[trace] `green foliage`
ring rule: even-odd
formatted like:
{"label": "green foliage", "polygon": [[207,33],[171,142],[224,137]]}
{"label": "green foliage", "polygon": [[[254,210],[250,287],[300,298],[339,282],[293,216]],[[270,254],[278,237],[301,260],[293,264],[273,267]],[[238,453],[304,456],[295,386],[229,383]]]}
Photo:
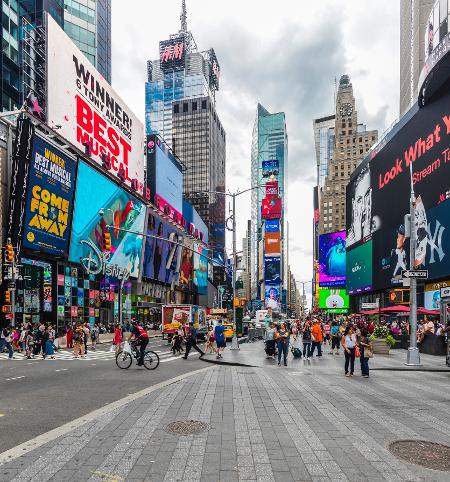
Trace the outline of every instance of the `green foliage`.
{"label": "green foliage", "polygon": [[395,346],[396,342],[392,335],[388,335],[385,339],[385,341],[392,349]]}
{"label": "green foliage", "polygon": [[385,325],[376,325],[372,336],[375,338],[381,338],[385,339],[389,335],[389,331]]}

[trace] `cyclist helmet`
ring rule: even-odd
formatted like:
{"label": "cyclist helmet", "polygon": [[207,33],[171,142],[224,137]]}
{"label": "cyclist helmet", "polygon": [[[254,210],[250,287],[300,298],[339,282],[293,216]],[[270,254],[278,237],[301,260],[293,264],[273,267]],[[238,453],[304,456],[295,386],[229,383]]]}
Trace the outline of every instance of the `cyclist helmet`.
{"label": "cyclist helmet", "polygon": [[131,323],[133,325],[138,325],[138,320],[136,318],[132,318]]}

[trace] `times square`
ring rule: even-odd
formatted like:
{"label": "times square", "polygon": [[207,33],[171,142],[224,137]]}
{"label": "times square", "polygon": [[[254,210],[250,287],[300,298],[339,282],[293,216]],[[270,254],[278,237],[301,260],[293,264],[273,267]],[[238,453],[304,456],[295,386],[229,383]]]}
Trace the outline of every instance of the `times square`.
{"label": "times square", "polygon": [[120,0],[2,0],[3,49],[1,54],[0,169],[1,242],[0,389],[0,481],[208,481],[448,481],[450,472],[450,398],[450,174],[449,1],[409,0],[311,4],[287,0],[277,7],[269,1],[221,4],[172,0],[157,6],[140,0],[130,5]]}

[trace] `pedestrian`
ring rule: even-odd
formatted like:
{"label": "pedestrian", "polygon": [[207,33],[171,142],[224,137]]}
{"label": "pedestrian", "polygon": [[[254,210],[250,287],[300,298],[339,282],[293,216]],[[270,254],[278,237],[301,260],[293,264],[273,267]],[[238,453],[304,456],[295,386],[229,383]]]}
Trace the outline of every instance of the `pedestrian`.
{"label": "pedestrian", "polygon": [[301,342],[302,342],[300,334],[297,328],[295,331],[297,333],[293,334],[292,353],[295,359],[296,358],[301,358],[302,356],[302,346]]}
{"label": "pedestrian", "polygon": [[[214,353],[216,350],[215,345],[214,347],[215,341],[215,334],[212,326],[209,325],[207,329],[206,339],[205,348],[205,354],[209,353]],[[181,345],[180,343],[180,347],[181,349]]]}
{"label": "pedestrian", "polygon": [[[182,345],[183,338],[181,330],[177,330],[172,339],[172,351],[175,356],[176,352],[179,356],[183,350]],[[207,337],[210,334],[208,333]]]}
{"label": "pedestrian", "polygon": [[319,319],[315,318],[313,326],[311,332],[311,338],[312,342],[310,356],[311,357],[313,356],[316,346],[317,348],[317,355],[318,357],[322,357],[322,349],[323,335],[321,325],[319,321]]}
{"label": "pedestrian", "polygon": [[280,329],[278,333],[277,341],[278,359],[278,366],[282,365],[281,364],[281,358],[283,354],[284,366],[287,366],[287,359],[289,344],[289,333],[286,327],[285,323],[281,323]]}
{"label": "pedestrian", "polygon": [[265,338],[265,351],[267,355],[267,358],[270,358],[274,359],[275,357],[275,342],[274,338],[275,332],[275,328],[273,322],[270,322],[269,327],[266,331]]}
{"label": "pedestrian", "polygon": [[49,339],[49,333],[46,326],[42,324],[39,328],[39,331],[41,335],[41,345],[42,355],[43,359],[45,359],[47,355],[47,342]]}
{"label": "pedestrian", "polygon": [[204,357],[204,353],[197,345],[197,330],[194,326],[194,322],[190,322],[187,336],[186,347],[186,352],[184,356],[182,357],[186,360],[187,359],[191,348],[193,348],[198,352],[200,353],[200,357]]}
{"label": "pedestrian", "polygon": [[12,346],[14,352],[14,350],[20,352],[21,352],[21,349],[19,345],[20,337],[21,332],[20,327],[17,327],[13,329],[11,336]]}
{"label": "pedestrian", "polygon": [[222,355],[223,350],[226,346],[226,341],[224,332],[224,328],[222,324],[222,319],[219,319],[215,327],[214,331],[214,335],[216,343],[216,351],[217,355],[216,358],[218,359],[223,358]]}
{"label": "pedestrian", "polygon": [[303,350],[303,361],[310,360],[311,344],[311,325],[310,321],[306,321],[304,325],[302,334]]}
{"label": "pedestrian", "polygon": [[71,348],[73,348],[73,333],[74,333],[72,324],[69,324],[66,331],[66,345],[68,349]]}
{"label": "pedestrian", "polygon": [[114,330],[113,345],[115,346],[115,350],[116,354],[118,353],[121,347],[122,341],[122,330],[120,325],[118,324],[116,324]]}
{"label": "pedestrian", "polygon": [[84,332],[83,328],[81,324],[77,323],[73,335],[73,350],[74,358],[78,358],[80,355],[83,359],[84,357]]}
{"label": "pedestrian", "polygon": [[368,332],[365,327],[361,329],[360,348],[360,355],[361,373],[363,378],[369,378],[369,358],[373,357],[372,345],[369,339]]}
{"label": "pedestrian", "polygon": [[90,332],[91,340],[91,344],[92,350],[95,350],[96,349],[96,345],[98,341],[99,337],[99,330],[98,325],[94,323],[94,324],[91,328]]}
{"label": "pedestrian", "polygon": [[[345,376],[349,376],[352,377],[354,373],[355,349],[356,345],[356,336],[353,332],[352,326],[350,324],[345,330],[342,339],[342,345],[344,349],[345,359]],[[349,371],[349,364],[350,366],[350,374]]]}
{"label": "pedestrian", "polygon": [[334,351],[336,348],[336,354],[339,355],[340,341],[340,333],[339,326],[336,320],[332,322],[331,331],[331,348],[329,353],[333,355],[334,355]]}
{"label": "pedestrian", "polygon": [[45,336],[44,334],[45,346],[45,356],[47,356],[51,359],[55,359],[55,355],[53,343],[54,337],[53,331],[51,326],[49,326],[46,331]]}
{"label": "pedestrian", "polygon": [[1,330],[0,337],[0,352],[3,352],[4,348],[6,347],[8,351],[8,359],[13,359],[14,357],[13,349],[11,344],[12,336],[12,328],[10,324],[9,324]]}
{"label": "pedestrian", "polygon": [[327,319],[323,327],[324,339],[324,345],[328,344],[327,343],[328,341],[328,343],[331,348],[331,340],[330,336],[331,328],[330,324]]}
{"label": "pedestrian", "polygon": [[83,337],[83,342],[84,350],[84,354],[87,355],[87,351],[88,339],[90,335],[90,327],[87,322],[82,325]]}

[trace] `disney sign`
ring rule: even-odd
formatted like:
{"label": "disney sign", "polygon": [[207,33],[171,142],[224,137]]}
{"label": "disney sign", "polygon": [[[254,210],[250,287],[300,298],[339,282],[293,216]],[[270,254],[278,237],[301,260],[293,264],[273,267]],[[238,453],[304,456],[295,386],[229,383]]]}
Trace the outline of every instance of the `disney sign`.
{"label": "disney sign", "polygon": [[90,248],[88,256],[84,258],[80,258],[80,262],[87,274],[95,275],[99,274],[116,278],[123,282],[127,281],[130,275],[130,271],[126,268],[122,268],[116,264],[111,264],[109,260],[111,252],[103,252],[90,240],[81,240],[79,244],[85,244]]}

